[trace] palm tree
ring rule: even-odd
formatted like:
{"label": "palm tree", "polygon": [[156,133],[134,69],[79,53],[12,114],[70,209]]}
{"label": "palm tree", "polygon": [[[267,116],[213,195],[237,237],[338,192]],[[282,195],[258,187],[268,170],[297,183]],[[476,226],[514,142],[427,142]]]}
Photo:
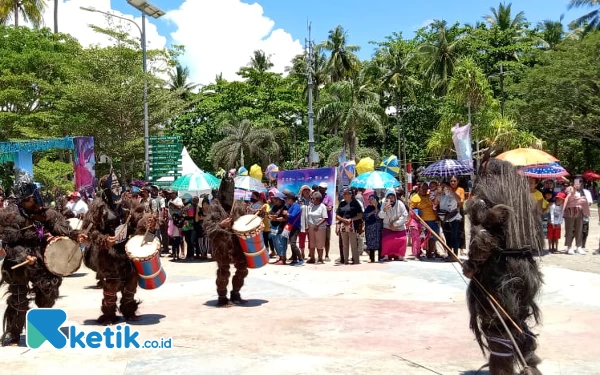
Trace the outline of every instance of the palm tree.
{"label": "palm tree", "polygon": [[39,28],[43,21],[43,12],[46,6],[46,0],[0,0],[0,24],[6,24],[10,19],[14,20],[14,25],[15,27],[19,26],[19,17],[21,16],[25,22],[30,22],[35,28]]}
{"label": "palm tree", "polygon": [[361,48],[355,45],[347,45],[347,32],[340,24],[336,28],[329,31],[328,39],[321,44],[321,47],[325,50],[331,52],[328,62],[328,69],[331,77],[331,81],[336,82],[345,79],[358,70],[359,64],[358,58],[353,54]]}
{"label": "palm tree", "polygon": [[429,25],[435,32],[436,38],[434,42],[426,42],[419,46],[418,50],[424,59],[426,68],[425,73],[433,90],[439,95],[445,95],[451,77],[452,77],[456,62],[460,55],[460,49],[462,45],[462,41],[461,36],[455,33],[450,33],[446,20],[435,20]]}
{"label": "palm tree", "polygon": [[226,137],[212,146],[213,164],[215,168],[222,167],[228,169],[245,165],[245,157],[249,157],[253,159],[260,159],[261,162],[270,162],[270,156],[279,152],[279,147],[271,130],[253,127],[252,123],[248,120],[241,120],[227,115],[228,118],[223,121],[224,125],[222,129],[223,134],[227,134]]}
{"label": "palm tree", "polygon": [[336,127],[340,127],[344,132],[343,141],[344,149],[349,148],[350,161],[356,157],[357,136],[357,132],[367,130],[381,134],[386,117],[384,109],[379,104],[379,95],[372,91],[363,72],[358,72],[347,80],[335,82],[329,88],[329,98],[328,102],[324,104],[318,112],[317,119],[325,125]]}
{"label": "palm tree", "polygon": [[553,49],[565,38],[565,34],[562,22],[564,16],[561,16],[559,21],[545,20],[539,23],[538,26],[541,32],[542,38],[546,45],[548,49]]}
{"label": "palm tree", "polygon": [[192,91],[198,87],[198,85],[188,82],[190,73],[188,67],[183,67],[178,63],[174,71],[169,72],[170,81],[169,85],[169,89],[173,91],[179,91],[181,99],[185,99],[189,97]]}
{"label": "palm tree", "polygon": [[514,18],[512,18],[511,10],[512,6],[510,2],[507,6],[505,3],[500,3],[497,9],[492,7],[490,10],[493,13],[483,17],[488,23],[491,27],[497,27],[501,30],[521,30],[523,26],[526,21],[525,13],[522,11],[516,14]]}
{"label": "palm tree", "polygon": [[584,33],[594,30],[600,30],[600,0],[570,0],[568,7],[569,10],[574,8],[591,7],[597,8],[588,13],[572,21],[570,25],[573,29],[580,27],[584,27]]}
{"label": "palm tree", "polygon": [[250,67],[253,68],[260,73],[264,73],[271,69],[275,65],[271,61],[269,56],[266,55],[264,51],[260,50],[255,50],[251,59],[250,63]]}
{"label": "palm tree", "polygon": [[[315,102],[319,102],[319,96],[320,90],[325,84],[329,82],[329,76],[327,68],[328,59],[323,50],[322,46],[316,46],[313,51],[311,72],[313,81],[313,97]],[[295,87],[303,89],[303,93],[306,97],[308,94],[308,61],[308,57],[306,53],[295,56],[292,61],[292,66],[284,68],[293,82]]]}

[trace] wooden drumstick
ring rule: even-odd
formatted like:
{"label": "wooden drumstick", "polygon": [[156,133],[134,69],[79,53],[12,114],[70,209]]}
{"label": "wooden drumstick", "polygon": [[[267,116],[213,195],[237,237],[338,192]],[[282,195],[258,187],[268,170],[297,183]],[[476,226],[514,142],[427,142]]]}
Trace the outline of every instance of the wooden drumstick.
{"label": "wooden drumstick", "polygon": [[29,259],[27,259],[24,261],[23,262],[11,267],[12,271],[13,270],[26,265],[32,260]]}

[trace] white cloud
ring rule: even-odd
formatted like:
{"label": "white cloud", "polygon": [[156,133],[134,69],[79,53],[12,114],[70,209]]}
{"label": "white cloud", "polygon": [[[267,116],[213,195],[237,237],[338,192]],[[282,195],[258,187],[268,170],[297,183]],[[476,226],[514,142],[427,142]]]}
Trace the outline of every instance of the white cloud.
{"label": "white cloud", "polygon": [[217,74],[222,73],[224,78],[231,80],[240,78],[235,74],[240,67],[248,64],[254,50],[261,49],[270,56],[274,66],[273,71],[283,73],[285,67],[290,65],[291,58],[303,51],[303,45],[282,28],[273,30],[275,22],[263,14],[263,8],[257,3],[249,4],[243,3],[239,0],[185,0],[177,10],[167,12],[166,19],[174,23],[177,28],[171,35],[173,43],[185,45],[186,52],[180,61],[189,67],[193,82],[205,84],[212,82]]}
{"label": "white cloud", "polygon": [[[108,17],[103,14],[81,10],[80,7],[87,7],[114,14],[135,21],[141,28],[142,24],[141,15],[134,17],[133,13],[139,14],[139,12],[132,7],[132,12],[128,15],[112,9],[110,0],[59,0],[58,19],[58,32],[67,33],[78,39],[81,44],[85,47],[92,45],[108,46],[114,44],[110,38],[91,29],[89,25],[94,25],[105,28],[109,28],[109,24],[123,26],[125,30],[128,30],[132,37],[136,39],[140,37],[140,33],[137,28],[129,22],[112,17]],[[161,49],[166,46],[167,40],[164,36],[159,35],[157,28],[147,18],[146,23],[147,45],[149,49]],[[47,6],[44,12],[44,26],[54,29],[54,6],[53,1],[47,1]]]}

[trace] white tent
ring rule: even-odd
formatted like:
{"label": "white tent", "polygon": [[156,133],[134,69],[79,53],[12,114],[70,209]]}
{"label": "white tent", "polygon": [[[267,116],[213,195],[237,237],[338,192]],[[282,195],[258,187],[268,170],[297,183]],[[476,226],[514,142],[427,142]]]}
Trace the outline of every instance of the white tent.
{"label": "white tent", "polygon": [[[190,156],[186,148],[184,147],[181,154],[182,158],[181,164],[182,166],[182,175],[190,174],[198,171],[202,171],[195,163]],[[175,180],[173,176],[165,176],[167,177],[162,177],[157,180],[157,182],[171,182],[171,184]],[[169,173],[174,173],[173,171]]]}

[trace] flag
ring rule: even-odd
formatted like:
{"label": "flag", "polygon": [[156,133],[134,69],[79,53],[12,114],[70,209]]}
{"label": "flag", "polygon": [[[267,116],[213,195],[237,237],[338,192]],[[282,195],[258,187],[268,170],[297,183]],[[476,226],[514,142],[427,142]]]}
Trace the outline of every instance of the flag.
{"label": "flag", "polygon": [[454,145],[457,155],[457,160],[463,162],[470,167],[473,168],[472,150],[471,139],[471,124],[468,124],[461,127],[458,123],[452,129],[452,137]]}

